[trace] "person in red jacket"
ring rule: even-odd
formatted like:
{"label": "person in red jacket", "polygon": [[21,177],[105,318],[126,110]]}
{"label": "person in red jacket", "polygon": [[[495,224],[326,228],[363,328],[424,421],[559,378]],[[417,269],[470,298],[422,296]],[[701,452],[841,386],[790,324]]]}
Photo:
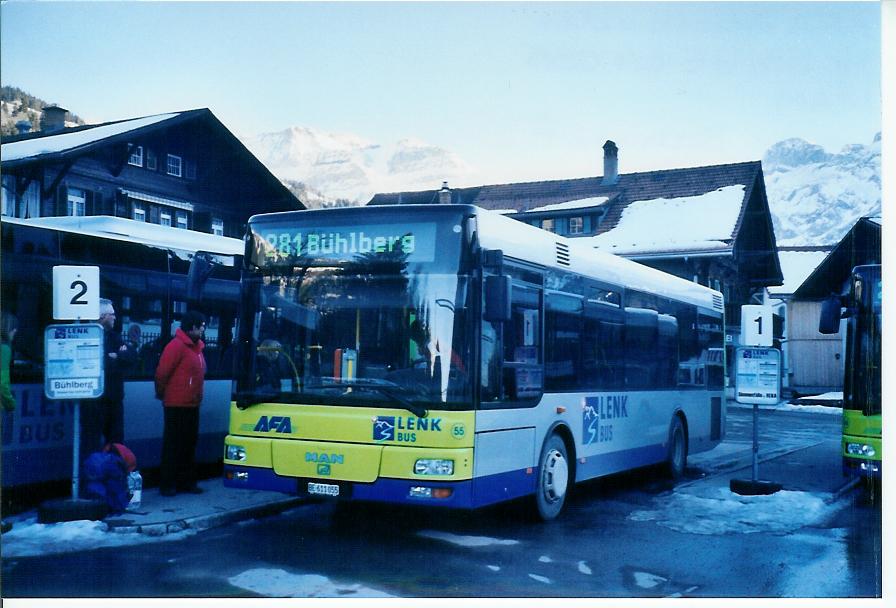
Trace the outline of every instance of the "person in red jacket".
{"label": "person in red jacket", "polygon": [[199,427],[199,407],[203,397],[204,380],[206,364],[203,354],[204,344],[202,338],[206,324],[206,317],[199,312],[187,311],[181,321],[181,326],[163,351],[155,375],[156,397],[162,400],[164,408],[164,426],[160,476],[160,493],[164,496],[174,496],[178,491],[197,494],[203,491],[197,485],[194,459]]}

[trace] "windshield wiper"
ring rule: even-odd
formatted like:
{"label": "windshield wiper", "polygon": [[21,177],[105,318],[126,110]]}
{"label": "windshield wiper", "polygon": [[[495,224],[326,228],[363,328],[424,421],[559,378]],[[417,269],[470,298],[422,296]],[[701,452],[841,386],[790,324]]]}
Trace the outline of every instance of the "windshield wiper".
{"label": "windshield wiper", "polygon": [[428,410],[424,407],[415,404],[399,393],[404,392],[408,392],[406,388],[394,383],[382,380],[375,380],[371,379],[363,380],[353,380],[341,379],[332,383],[308,385],[305,386],[306,389],[349,388],[367,389],[376,391],[390,399],[397,401],[403,408],[414,414],[419,418],[425,418],[428,414]]}

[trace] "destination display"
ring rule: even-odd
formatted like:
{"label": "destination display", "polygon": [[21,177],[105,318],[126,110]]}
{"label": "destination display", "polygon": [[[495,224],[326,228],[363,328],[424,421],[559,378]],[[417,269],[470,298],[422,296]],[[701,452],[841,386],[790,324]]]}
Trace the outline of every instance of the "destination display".
{"label": "destination display", "polygon": [[303,257],[336,261],[351,261],[358,257],[392,259],[397,258],[413,262],[431,262],[435,260],[436,222],[380,224],[360,226],[279,226],[275,224],[259,224],[251,227],[255,236],[255,263],[260,266],[287,262]]}

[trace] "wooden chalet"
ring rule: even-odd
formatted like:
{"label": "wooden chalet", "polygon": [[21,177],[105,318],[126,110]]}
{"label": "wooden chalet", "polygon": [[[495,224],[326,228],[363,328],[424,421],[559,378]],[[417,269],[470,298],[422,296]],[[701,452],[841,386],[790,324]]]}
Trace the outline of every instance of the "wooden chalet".
{"label": "wooden chalet", "polygon": [[2,215],[22,218],[106,215],[220,235],[241,238],[248,218],[255,213],[303,209],[304,205],[206,108],[90,125],[65,127],[65,110],[54,106],[46,110],[41,131],[4,138],[2,145]]}
{"label": "wooden chalet", "polygon": [[843,390],[845,343],[845,333],[826,335],[818,332],[821,305],[821,301],[833,293],[843,293],[848,286],[852,270],[855,266],[867,264],[878,264],[882,262],[882,221],[880,216],[861,218],[787,300],[788,336],[788,380],[791,390],[798,395],[810,395]]}

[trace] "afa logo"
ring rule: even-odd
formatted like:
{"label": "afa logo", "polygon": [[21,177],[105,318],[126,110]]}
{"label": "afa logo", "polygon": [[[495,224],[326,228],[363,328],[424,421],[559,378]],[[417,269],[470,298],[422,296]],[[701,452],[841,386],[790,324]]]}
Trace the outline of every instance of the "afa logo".
{"label": "afa logo", "polygon": [[373,441],[393,441],[395,438],[395,418],[391,416],[377,416],[373,421]]}
{"label": "afa logo", "polygon": [[253,430],[257,432],[274,432],[287,434],[292,432],[291,425],[291,420],[289,417],[273,416],[261,416],[258,421]]}

